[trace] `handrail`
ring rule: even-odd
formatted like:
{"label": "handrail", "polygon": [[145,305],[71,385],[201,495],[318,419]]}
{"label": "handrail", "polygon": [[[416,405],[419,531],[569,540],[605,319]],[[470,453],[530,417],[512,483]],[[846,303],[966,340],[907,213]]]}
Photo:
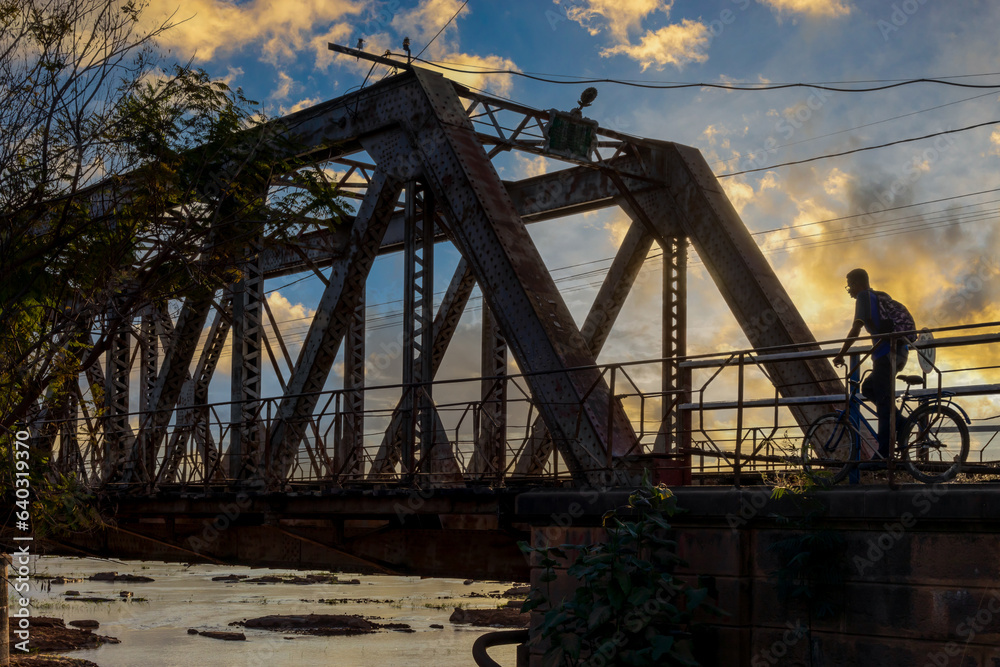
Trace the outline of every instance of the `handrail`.
{"label": "handrail", "polygon": [[476,640],[473,646],[473,657],[478,667],[504,667],[488,656],[487,649],[495,646],[515,644],[523,644],[529,640],[529,630],[525,629],[490,632],[482,635]]}

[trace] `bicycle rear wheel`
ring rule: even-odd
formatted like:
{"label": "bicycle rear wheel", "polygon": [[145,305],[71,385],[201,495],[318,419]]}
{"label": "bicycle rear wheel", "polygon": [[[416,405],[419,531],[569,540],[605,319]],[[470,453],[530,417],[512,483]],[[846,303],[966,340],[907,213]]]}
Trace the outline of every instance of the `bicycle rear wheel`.
{"label": "bicycle rear wheel", "polygon": [[843,480],[858,463],[858,454],[857,449],[859,440],[856,436],[856,428],[851,424],[848,414],[844,412],[834,412],[821,416],[809,426],[803,441],[801,453],[802,465],[805,473],[819,485],[831,486]]}
{"label": "bicycle rear wheel", "polygon": [[914,410],[904,426],[902,442],[902,458],[910,474],[917,480],[927,483],[944,482],[956,477],[967,457],[969,448],[969,433],[963,417],[954,409],[938,403],[927,403]]}

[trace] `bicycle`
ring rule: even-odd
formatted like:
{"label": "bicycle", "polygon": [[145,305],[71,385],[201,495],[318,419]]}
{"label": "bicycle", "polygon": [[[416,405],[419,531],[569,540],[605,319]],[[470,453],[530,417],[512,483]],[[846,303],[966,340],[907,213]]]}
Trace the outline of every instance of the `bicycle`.
{"label": "bicycle", "polygon": [[[969,446],[968,416],[960,406],[951,400],[952,394],[946,392],[931,396],[915,396],[910,393],[911,387],[925,383],[920,375],[898,375],[898,379],[907,384],[899,406],[904,418],[896,435],[903,462],[912,478],[925,483],[946,482],[959,474],[968,454]],[[810,424],[803,439],[801,461],[807,475],[821,485],[830,486],[841,481],[854,470],[880,470],[886,467],[886,460],[861,460],[862,443],[877,451],[877,432],[860,411],[866,410],[877,420],[876,410],[865,401],[858,390],[861,380],[849,380],[853,388],[847,409],[825,414]],[[916,400],[918,405],[911,409],[908,402]]]}

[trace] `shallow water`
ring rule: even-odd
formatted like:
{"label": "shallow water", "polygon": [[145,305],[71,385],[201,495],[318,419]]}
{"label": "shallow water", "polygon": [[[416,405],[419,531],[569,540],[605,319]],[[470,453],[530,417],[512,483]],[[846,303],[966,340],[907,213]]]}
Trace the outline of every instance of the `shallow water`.
{"label": "shallow water", "polygon": [[[331,584],[296,585],[213,582],[212,577],[230,575],[307,574],[303,572],[214,565],[182,565],[147,562],[122,562],[42,556],[33,563],[36,574],[85,578],[99,572],[114,571],[153,577],[154,583],[131,583],[92,581],[49,585],[38,579],[32,580],[32,614],[73,620],[92,619],[101,622],[97,633],[118,638],[122,644],[103,646],[95,650],[70,652],[65,655],[89,659],[102,667],[183,667],[302,666],[426,665],[434,667],[474,666],[471,650],[476,637],[495,629],[453,625],[447,620],[455,608],[493,608],[505,601],[462,596],[506,590],[511,583],[477,582],[465,586],[461,580],[339,573],[340,580],[360,579],[361,585]],[[360,636],[320,637],[229,627],[228,623],[269,614],[352,614],[409,624],[416,633],[386,631]],[[79,590],[83,596],[117,597],[125,589],[149,601],[80,602],[63,600],[65,590]],[[223,641],[186,633],[188,628],[245,632],[246,642]],[[506,667],[516,665],[514,646],[492,648],[489,655]],[[318,599],[368,598],[380,602],[327,604]],[[430,628],[431,623],[444,625],[444,630]]]}

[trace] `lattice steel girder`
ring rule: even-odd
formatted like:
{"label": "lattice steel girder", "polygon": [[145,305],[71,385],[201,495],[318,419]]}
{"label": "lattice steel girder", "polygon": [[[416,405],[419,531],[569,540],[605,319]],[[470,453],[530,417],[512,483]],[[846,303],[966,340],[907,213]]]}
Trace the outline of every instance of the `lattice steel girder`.
{"label": "lattice steel girder", "polygon": [[379,171],[375,175],[351,231],[351,243],[345,256],[336,262],[313,319],[274,420],[269,438],[271,460],[267,464],[266,476],[283,481],[287,476],[308,423],[353,315],[390,217],[403,185],[402,181]]}
{"label": "lattice steel girder", "polygon": [[[645,208],[644,214],[657,226],[664,217],[680,223],[753,347],[757,349],[794,344],[801,344],[803,349],[817,349],[815,339],[699,151],[690,147],[658,141],[656,148],[649,150],[643,159],[659,176],[665,184],[661,197],[657,197],[658,211]],[[765,368],[781,395],[786,397],[842,394],[845,389],[829,361],[817,359],[767,364]],[[828,406],[788,406],[798,423],[805,426],[829,408]],[[657,240],[664,246],[670,234],[658,231]]]}
{"label": "lattice steel girder", "polygon": [[235,478],[243,478],[245,462],[252,470],[259,459],[263,435],[263,428],[259,418],[262,378],[263,348],[263,320],[264,280],[260,265],[260,238],[255,233],[247,244],[244,261],[240,264],[242,279],[232,288],[233,333],[231,387],[231,425],[229,455],[229,473]]}
{"label": "lattice steel girder", "polygon": [[[205,324],[215,294],[208,287],[198,286],[185,298],[180,316],[171,336],[171,344],[165,349],[162,363],[159,369],[154,390],[150,399],[151,412],[142,417],[140,425],[147,443],[154,453],[158,452],[159,444],[165,433],[185,382],[189,375],[189,368],[198,344],[200,334]],[[136,468],[139,461],[139,453],[134,446],[132,451],[126,459],[122,477],[124,484],[137,481],[141,471]],[[151,481],[151,471],[146,469],[143,474],[150,477],[142,481]]]}
{"label": "lattice steel girder", "polygon": [[341,436],[335,441],[334,474],[352,477],[364,473],[364,417],[365,399],[364,392],[365,376],[366,300],[364,290],[359,296],[345,336],[344,351],[344,391],[343,426]]}
{"label": "lattice steel girder", "polygon": [[[524,223],[532,223],[613,206],[621,196],[608,171],[588,167],[574,167],[518,181],[505,181],[504,185]],[[351,219],[347,219],[341,226],[308,233],[295,240],[294,247],[288,243],[271,243],[262,250],[261,263],[266,278],[276,277],[309,270],[307,259],[319,267],[326,267],[337,257],[341,256],[349,237]],[[379,250],[379,254],[397,252],[402,248],[404,232],[404,215],[401,210],[393,214]],[[609,161],[612,168],[630,171],[638,170],[641,166],[635,157],[623,156]],[[656,186],[623,175],[622,182],[636,195],[652,190]],[[437,227],[435,241],[443,241],[447,238],[443,230]]]}
{"label": "lattice steel girder", "polygon": [[[653,236],[641,222],[633,221],[620,245],[612,264],[593,303],[581,331],[595,359],[599,355],[652,246]],[[531,428],[528,440],[516,462],[514,470],[517,475],[536,475],[542,473],[552,450],[553,442],[541,418],[537,418]]]}
{"label": "lattice steel girder", "polygon": [[397,118],[407,134],[403,137],[386,137],[365,146],[378,163],[418,170],[434,192],[448,224],[451,239],[472,266],[486,300],[520,368],[526,373],[531,392],[571,471],[582,481],[600,484],[609,480],[600,472],[637,445],[635,435],[621,405],[610,398],[606,384],[595,367],[595,361],[525,227],[474,131],[450,83],[437,75],[416,69],[412,73],[420,87],[377,102],[369,113]]}
{"label": "lattice steel girder", "polygon": [[479,415],[479,431],[469,472],[501,482],[506,464],[506,387],[507,349],[493,316],[488,307],[484,306],[482,310],[482,342],[481,365],[481,399]]}

